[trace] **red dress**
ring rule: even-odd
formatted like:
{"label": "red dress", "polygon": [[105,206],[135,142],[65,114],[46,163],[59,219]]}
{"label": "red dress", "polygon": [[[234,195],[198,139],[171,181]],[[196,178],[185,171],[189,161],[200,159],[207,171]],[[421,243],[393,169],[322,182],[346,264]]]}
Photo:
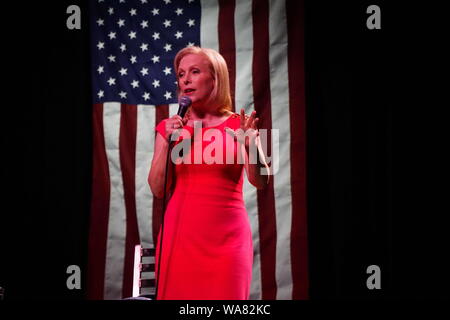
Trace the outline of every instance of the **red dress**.
{"label": "red dress", "polygon": [[[195,164],[193,155],[197,150],[191,141],[190,151],[183,157],[190,157],[191,163],[175,164],[174,189],[165,214],[164,231],[158,300],[205,300],[209,299],[226,300],[240,300],[249,298],[253,258],[252,235],[248,216],[244,204],[242,191],[244,166],[236,162],[237,143],[231,139],[225,139],[225,126],[237,130],[240,124],[239,115],[234,114],[218,126],[199,129],[204,133],[211,129],[224,137],[223,143],[219,140],[223,148],[223,164],[207,164],[203,158],[201,164]],[[226,164],[226,154],[225,145],[231,148],[234,159],[233,164]],[[155,129],[164,136],[165,119]],[[202,141],[202,153],[212,141]],[[159,236],[155,258],[159,258]],[[194,130],[191,126],[184,127],[192,135]],[[216,155],[219,148],[212,152],[210,146],[208,154]]]}

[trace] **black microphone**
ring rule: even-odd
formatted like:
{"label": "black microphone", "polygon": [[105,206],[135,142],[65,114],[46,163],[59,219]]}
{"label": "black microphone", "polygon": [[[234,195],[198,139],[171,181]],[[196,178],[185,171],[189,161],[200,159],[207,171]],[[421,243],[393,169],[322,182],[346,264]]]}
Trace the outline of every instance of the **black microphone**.
{"label": "black microphone", "polygon": [[185,114],[186,114],[187,110],[192,103],[192,100],[187,96],[182,96],[179,102],[179,108],[177,114],[178,115],[182,118],[184,118]]}
{"label": "black microphone", "polygon": [[[177,114],[178,115],[183,119],[188,109],[192,103],[192,100],[187,96],[182,96],[179,101],[179,108]],[[172,136],[174,133],[170,135],[169,139],[170,145],[174,145],[173,144],[175,141],[172,140]]]}

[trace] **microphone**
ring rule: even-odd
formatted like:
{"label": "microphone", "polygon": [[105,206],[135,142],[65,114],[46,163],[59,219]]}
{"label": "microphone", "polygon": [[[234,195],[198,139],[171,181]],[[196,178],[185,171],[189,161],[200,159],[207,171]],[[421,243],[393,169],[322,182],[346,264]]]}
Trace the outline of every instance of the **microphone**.
{"label": "microphone", "polygon": [[178,115],[182,118],[184,118],[185,114],[186,114],[187,110],[192,103],[192,100],[187,96],[182,96],[179,102],[179,108],[177,114]]}
{"label": "microphone", "polygon": [[[179,101],[179,108],[177,114],[178,115],[182,118],[184,118],[185,114],[186,114],[187,110],[190,106],[192,104],[192,100],[187,96],[182,96]],[[175,141],[172,140],[172,135],[176,133],[174,132],[169,138],[170,145],[174,145],[173,144]]]}

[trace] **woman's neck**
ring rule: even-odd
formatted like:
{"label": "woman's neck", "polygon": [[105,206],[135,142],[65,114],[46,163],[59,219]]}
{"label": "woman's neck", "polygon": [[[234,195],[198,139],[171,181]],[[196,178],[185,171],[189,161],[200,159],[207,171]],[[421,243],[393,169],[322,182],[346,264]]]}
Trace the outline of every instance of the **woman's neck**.
{"label": "woman's neck", "polygon": [[205,126],[213,126],[221,122],[231,114],[233,112],[227,111],[223,112],[223,113],[218,110],[214,112],[206,111],[201,111],[191,108],[190,110],[189,119],[192,123],[195,121],[201,121],[204,127]]}

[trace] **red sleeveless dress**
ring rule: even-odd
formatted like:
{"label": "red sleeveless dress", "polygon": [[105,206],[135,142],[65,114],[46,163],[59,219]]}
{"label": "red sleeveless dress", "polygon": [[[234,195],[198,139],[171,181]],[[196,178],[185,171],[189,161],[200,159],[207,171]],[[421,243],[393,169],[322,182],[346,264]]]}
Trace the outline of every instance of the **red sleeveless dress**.
{"label": "red sleeveless dress", "polygon": [[[165,216],[158,299],[179,300],[241,300],[249,298],[252,270],[253,257],[252,234],[248,216],[244,205],[242,189],[244,174],[244,166],[236,162],[237,144],[232,138],[226,139],[225,126],[237,130],[240,125],[240,115],[234,114],[218,126],[198,129],[204,134],[216,136],[194,146],[193,139],[186,144],[191,146],[188,151],[184,150],[183,157],[191,159],[191,163],[175,164],[173,194],[168,204]],[[223,164],[217,163],[209,164],[210,158],[202,156],[201,163],[194,163],[196,151],[200,151],[199,144],[203,155],[211,155],[223,160]],[[164,136],[165,119],[155,129]],[[230,152],[234,159],[233,164],[226,164],[226,152]],[[160,232],[158,238],[156,253],[156,266],[158,266]],[[192,136],[194,132],[193,127],[184,127]],[[219,144],[222,149],[222,156],[220,153]]]}

